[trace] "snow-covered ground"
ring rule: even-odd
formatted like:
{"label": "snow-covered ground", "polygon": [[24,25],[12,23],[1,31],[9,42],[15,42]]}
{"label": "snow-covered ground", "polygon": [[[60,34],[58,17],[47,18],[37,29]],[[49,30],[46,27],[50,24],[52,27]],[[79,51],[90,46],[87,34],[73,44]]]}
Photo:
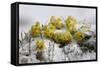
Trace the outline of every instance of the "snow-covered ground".
{"label": "snow-covered ground", "polygon": [[[70,61],[85,60],[91,60],[96,59],[96,52],[93,51],[89,52],[90,51],[82,52],[82,51],[79,46],[81,45],[77,44],[78,43],[74,40],[69,44],[62,48],[59,48],[59,46],[60,44],[55,43],[52,41],[48,39],[44,39],[45,45],[46,45],[46,49],[44,50],[42,54],[43,60],[41,60],[41,61],[36,58],[37,51],[35,50],[34,49],[36,44],[35,44],[37,40],[43,40],[40,38],[35,38],[35,40],[30,42],[31,43],[29,43],[27,39],[28,39],[28,34],[26,38],[24,34],[23,37],[24,35],[23,40],[22,39],[20,44],[19,42],[19,62],[20,64],[29,63],[36,63],[49,62],[53,62],[66,61]],[[91,38],[88,43],[93,43],[95,46],[96,48],[96,40],[93,38]],[[94,32],[95,35],[95,27],[96,26],[92,25],[91,30],[92,31]],[[31,52],[31,54],[29,54],[29,49]],[[60,30],[63,31],[65,30]],[[30,44],[30,48],[29,47]]]}

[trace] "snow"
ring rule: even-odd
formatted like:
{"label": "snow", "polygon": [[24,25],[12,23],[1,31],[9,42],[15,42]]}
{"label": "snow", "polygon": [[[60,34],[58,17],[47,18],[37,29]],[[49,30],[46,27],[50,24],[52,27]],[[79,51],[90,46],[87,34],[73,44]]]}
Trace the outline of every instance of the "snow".
{"label": "snow", "polygon": [[[35,38],[35,40],[30,42],[31,47],[30,51],[31,49],[31,54],[29,54],[29,41],[28,43],[27,38],[24,38],[20,44],[19,45],[19,62],[20,64],[29,63],[36,63],[51,62],[56,62],[67,61],[71,61],[86,60],[91,60],[96,59],[96,52],[93,51],[91,52],[88,51],[84,53],[84,51],[83,53],[76,41],[74,40],[69,44],[68,44],[64,47],[63,48],[59,48],[59,45],[61,44],[58,44],[48,39],[44,39],[45,45],[46,45],[46,49],[43,51],[42,56],[43,57],[44,57],[42,61],[41,59],[41,61],[36,58],[37,51],[35,50],[34,49],[36,44],[35,44],[37,40],[43,40],[40,38]],[[96,41],[93,37],[92,39],[87,42],[90,43],[91,43],[95,45]],[[56,32],[61,32],[66,30],[59,30]],[[94,26],[90,29],[92,29],[94,33],[95,33],[93,29],[94,29],[95,26]]]}

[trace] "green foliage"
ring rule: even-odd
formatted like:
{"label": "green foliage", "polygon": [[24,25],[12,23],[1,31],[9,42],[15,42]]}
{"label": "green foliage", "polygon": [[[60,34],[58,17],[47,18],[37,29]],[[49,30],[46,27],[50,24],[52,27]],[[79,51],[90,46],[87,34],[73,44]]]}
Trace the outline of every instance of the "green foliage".
{"label": "green foliage", "polygon": [[93,51],[95,52],[96,50],[96,48],[94,44],[84,43],[80,42],[82,43],[78,43],[80,46],[80,48],[84,53],[88,51],[90,52]]}

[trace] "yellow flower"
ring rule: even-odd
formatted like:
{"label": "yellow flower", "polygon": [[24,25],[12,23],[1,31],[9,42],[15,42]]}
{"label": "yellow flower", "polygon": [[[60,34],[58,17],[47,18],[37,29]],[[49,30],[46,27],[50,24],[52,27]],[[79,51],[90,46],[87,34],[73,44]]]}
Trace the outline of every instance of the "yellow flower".
{"label": "yellow flower", "polygon": [[55,27],[59,29],[63,27],[63,23],[61,18],[59,16],[56,21],[54,23]]}
{"label": "yellow flower", "polygon": [[49,27],[46,25],[45,25],[41,28],[44,30],[45,30]]}
{"label": "yellow flower", "polygon": [[51,16],[50,21],[50,23],[53,23],[55,20],[55,16]]}
{"label": "yellow flower", "polygon": [[54,24],[56,27],[57,28],[59,29],[63,27],[63,23],[61,18],[59,17],[58,17]]}
{"label": "yellow flower", "polygon": [[85,35],[85,33],[81,32],[76,32],[75,35],[75,39],[78,41],[84,41]]}
{"label": "yellow flower", "polygon": [[51,39],[55,31],[56,30],[54,25],[50,24],[47,26],[46,27],[44,31],[44,36]]}
{"label": "yellow flower", "polygon": [[55,42],[60,43],[66,44],[71,42],[72,40],[72,34],[71,36],[70,32],[67,32],[63,33],[54,33],[54,34],[53,38]]}
{"label": "yellow flower", "polygon": [[51,24],[48,25],[50,26],[48,26],[50,30],[56,31],[55,30],[55,26]]}
{"label": "yellow flower", "polygon": [[56,20],[54,16],[53,15],[50,19],[50,24],[54,25],[57,29],[59,29],[63,27],[63,25],[61,17],[58,17]]}
{"label": "yellow flower", "polygon": [[40,27],[40,22],[38,20],[35,25],[36,27]]}
{"label": "yellow flower", "polygon": [[77,21],[75,17],[69,16],[68,17],[65,21],[67,29],[72,33],[76,31],[77,29]]}
{"label": "yellow flower", "polygon": [[72,36],[70,32],[66,32],[65,31],[64,36],[66,43],[68,43],[72,41]]}
{"label": "yellow flower", "polygon": [[40,40],[36,42],[36,50],[40,51],[45,49],[46,47],[44,43],[45,42]]}
{"label": "yellow flower", "polygon": [[44,32],[44,35],[49,38],[52,38],[54,32],[51,30],[47,28]]}
{"label": "yellow flower", "polygon": [[35,22],[37,23],[31,27],[31,34],[33,37],[37,37],[40,36],[41,30],[40,23],[39,22]]}

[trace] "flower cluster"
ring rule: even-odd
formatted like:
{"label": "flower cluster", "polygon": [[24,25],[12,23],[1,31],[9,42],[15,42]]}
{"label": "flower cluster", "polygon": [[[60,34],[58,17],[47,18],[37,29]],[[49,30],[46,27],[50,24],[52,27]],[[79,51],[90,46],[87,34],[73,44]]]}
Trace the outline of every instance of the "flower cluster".
{"label": "flower cluster", "polygon": [[62,21],[61,17],[59,17],[55,18],[55,16],[51,16],[49,24],[45,25],[42,26],[42,28],[39,22],[36,22],[36,24],[32,26],[31,31],[32,38],[33,37],[37,37],[42,36],[43,38],[43,36],[52,40],[56,42],[57,43],[63,44],[67,44],[71,42],[72,40],[73,39],[74,39],[78,42],[80,42],[88,39],[90,37],[86,36],[87,35],[83,32],[78,30],[77,27],[77,23],[78,23],[75,17],[71,16],[68,16],[66,20],[65,19],[66,29],[65,27],[66,31],[67,32],[61,32],[63,33],[57,32],[55,31],[63,27],[64,27],[64,23]]}
{"label": "flower cluster", "polygon": [[71,42],[72,40],[72,34],[71,36],[70,32],[65,32],[63,33],[54,33],[53,40],[57,43],[63,44],[67,44]]}
{"label": "flower cluster", "polygon": [[50,19],[50,24],[54,25],[57,29],[59,29],[63,27],[63,23],[61,17],[59,17],[56,19],[53,15]]}
{"label": "flower cluster", "polygon": [[85,37],[85,33],[79,31],[74,34],[76,35],[74,35],[76,40],[80,42],[83,41],[84,41]]}
{"label": "flower cluster", "polygon": [[44,35],[44,36],[48,38],[52,38],[55,30],[55,26],[51,24],[49,26],[45,26]]}
{"label": "flower cluster", "polygon": [[73,33],[77,31],[77,21],[75,17],[69,16],[68,17],[65,21],[68,32],[69,30],[72,34]]}
{"label": "flower cluster", "polygon": [[38,40],[36,43],[36,50],[41,51],[45,49],[46,47],[44,43],[44,41]]}
{"label": "flower cluster", "polygon": [[34,37],[39,37],[41,33],[41,27],[39,22],[35,22],[37,23],[31,27],[31,35]]}

